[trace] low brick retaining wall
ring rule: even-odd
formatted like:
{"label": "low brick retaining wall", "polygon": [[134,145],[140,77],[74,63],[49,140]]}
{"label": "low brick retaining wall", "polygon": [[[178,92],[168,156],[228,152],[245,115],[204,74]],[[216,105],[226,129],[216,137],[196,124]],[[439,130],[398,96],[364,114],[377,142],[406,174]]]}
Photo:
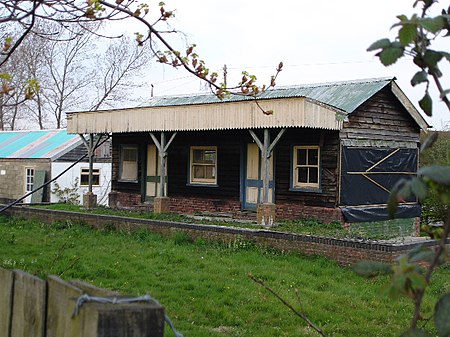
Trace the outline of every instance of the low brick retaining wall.
{"label": "low brick retaining wall", "polygon": [[[122,217],[116,216],[80,213],[32,208],[24,206],[17,206],[5,211],[6,215],[38,220],[45,223],[51,223],[59,221],[69,221],[87,224],[96,229],[107,228],[114,228],[120,230],[132,230],[144,228],[167,236],[177,232],[184,232],[193,239],[202,238],[208,240],[227,242],[232,242],[237,239],[249,240],[259,244],[275,248],[279,250],[296,252],[308,255],[321,255],[333,260],[342,265],[349,265],[361,260],[367,260],[383,262],[393,262],[396,257],[409,251],[421,243],[399,244],[401,243],[382,243],[321,237],[309,235],[292,234],[260,229],[246,229],[230,227],[193,224]],[[435,246],[437,241],[429,241],[421,242],[428,246]]]}

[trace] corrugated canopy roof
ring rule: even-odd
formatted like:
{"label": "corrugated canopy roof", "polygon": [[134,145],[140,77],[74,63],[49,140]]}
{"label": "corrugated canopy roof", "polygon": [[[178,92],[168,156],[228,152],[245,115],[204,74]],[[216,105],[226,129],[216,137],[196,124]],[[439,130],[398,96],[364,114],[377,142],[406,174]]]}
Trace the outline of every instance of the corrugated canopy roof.
{"label": "corrugated canopy roof", "polygon": [[[343,126],[342,122],[346,114],[350,114],[379,91],[388,86],[421,128],[426,129],[428,125],[420,114],[396,84],[393,78],[380,78],[350,81],[274,88],[267,91],[258,96],[258,107],[254,102],[254,97],[233,95],[221,101],[212,94],[205,94],[178,96],[155,97],[140,106],[135,108],[73,113],[68,113],[68,131],[73,134],[160,131],[216,130],[235,129],[302,127],[335,130],[340,130]],[[266,111],[273,110],[273,115],[264,115],[259,107]]]}
{"label": "corrugated canopy roof", "polygon": [[[301,97],[306,97],[346,112],[351,113],[359,106],[380,90],[393,81],[393,78],[379,78],[377,79],[370,79],[340,82],[315,84],[301,85],[285,87],[280,87],[269,90],[257,97],[260,99],[271,99]],[[139,107],[153,107],[176,106],[200,104],[208,104],[224,102],[237,102],[241,101],[252,100],[252,97],[233,95],[221,101],[215,95],[209,94],[198,94],[200,95],[170,96],[155,97]]]}
{"label": "corrugated canopy roof", "polygon": [[66,130],[43,130],[39,131],[10,131],[0,132],[0,158],[42,158],[55,159],[61,156],[80,144],[81,140],[78,135],[68,134]]}

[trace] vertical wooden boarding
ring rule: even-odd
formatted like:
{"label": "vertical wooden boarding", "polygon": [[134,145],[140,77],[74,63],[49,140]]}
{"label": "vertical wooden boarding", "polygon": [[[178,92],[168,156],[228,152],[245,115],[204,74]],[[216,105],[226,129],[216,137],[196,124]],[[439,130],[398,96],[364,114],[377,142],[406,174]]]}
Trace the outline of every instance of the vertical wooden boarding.
{"label": "vertical wooden boarding", "polygon": [[47,283],[47,289],[48,293],[47,302],[47,312],[46,337],[83,337],[82,330],[81,320],[80,316],[72,317],[76,307],[76,299],[80,297],[83,293],[83,291],[72,285],[54,276],[49,276]]}
{"label": "vertical wooden boarding", "polygon": [[[155,197],[160,197],[160,175],[161,173],[159,153],[157,147],[153,144],[149,144],[147,152],[147,164],[146,187],[146,199],[151,200]],[[167,192],[167,177],[166,179],[165,189]]]}
{"label": "vertical wooden boarding", "polygon": [[146,189],[146,198],[153,198],[158,196],[159,186],[159,173],[158,175],[159,167],[159,158],[157,149],[154,144],[149,144],[147,152],[147,166]]}
{"label": "vertical wooden boarding", "polygon": [[[245,176],[245,201],[244,208],[255,208],[257,204],[261,203],[263,199],[263,182],[262,178],[264,173],[264,168],[261,159],[260,150],[256,143],[248,143],[247,148],[246,175]],[[273,155],[269,162],[269,202],[273,202]]]}
{"label": "vertical wooden boarding", "polygon": [[14,280],[14,274],[12,271],[0,268],[0,336],[10,337],[11,322],[12,308],[13,292]]}
{"label": "vertical wooden boarding", "polygon": [[[43,185],[45,183],[46,179],[47,172],[44,170],[36,170],[35,173],[33,185],[33,189]],[[44,201],[44,194],[45,188],[43,188],[38,191],[32,194],[31,199],[31,203],[39,203]]]}
{"label": "vertical wooden boarding", "polygon": [[15,269],[14,274],[14,287],[13,312],[11,330],[11,337],[21,337],[25,336],[30,337],[44,337],[45,329],[46,286],[46,282],[36,277],[21,271]]}

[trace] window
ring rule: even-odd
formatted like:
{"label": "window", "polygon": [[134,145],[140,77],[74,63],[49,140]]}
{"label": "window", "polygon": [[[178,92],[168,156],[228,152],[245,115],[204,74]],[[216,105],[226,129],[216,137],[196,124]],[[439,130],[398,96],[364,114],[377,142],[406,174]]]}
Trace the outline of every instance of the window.
{"label": "window", "polygon": [[320,186],[319,181],[320,159],[320,150],[319,146],[294,146],[293,163],[293,188],[319,189]]}
{"label": "window", "polygon": [[[80,179],[80,186],[88,186],[89,184],[89,168],[81,168]],[[100,169],[98,168],[94,168],[92,174],[93,178],[92,183],[93,186],[99,186],[100,184]]]}
{"label": "window", "polygon": [[26,168],[26,192],[31,192],[33,189],[34,180],[34,176],[35,170],[32,168]]}
{"label": "window", "polygon": [[121,147],[120,166],[120,180],[131,181],[138,181],[138,146],[129,146],[125,145]]}
{"label": "window", "polygon": [[217,184],[217,177],[216,173],[217,167],[217,148],[212,146],[207,147],[191,147],[190,156],[190,183],[195,184]]}

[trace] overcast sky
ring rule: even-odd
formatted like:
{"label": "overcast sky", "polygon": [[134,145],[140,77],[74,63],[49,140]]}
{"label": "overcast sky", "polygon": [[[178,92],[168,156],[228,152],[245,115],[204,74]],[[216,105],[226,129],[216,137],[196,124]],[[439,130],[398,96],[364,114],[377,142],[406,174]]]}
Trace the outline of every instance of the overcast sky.
{"label": "overcast sky", "polygon": [[[381,38],[394,36],[394,31],[390,31],[390,27],[397,21],[396,16],[400,14],[411,15],[413,0],[381,0],[373,1],[351,0],[317,0],[313,1],[293,0],[264,1],[166,0],[166,10],[176,9],[176,17],[170,21],[173,27],[185,32],[188,43],[197,43],[197,52],[211,70],[220,72],[224,64],[227,65],[230,83],[244,70],[256,75],[261,84],[268,82],[276,67],[281,60],[285,65],[277,81],[278,86],[396,76],[399,85],[415,105],[424,94],[423,87],[412,88],[408,81],[417,70],[410,59],[404,59],[389,67],[384,67],[373,54],[366,52],[367,47],[373,42]],[[154,63],[148,73],[149,80],[154,86],[154,95],[173,95],[198,92],[202,90],[200,81],[181,69],[176,70]],[[425,119],[438,130],[449,123],[450,115],[443,103],[435,104],[434,117]],[[450,88],[450,67],[447,63],[444,68],[445,87]],[[450,50],[447,40],[447,46],[441,42],[440,49]],[[439,97],[435,91],[433,97],[438,103]],[[129,30],[138,31],[138,26],[132,26]]]}

